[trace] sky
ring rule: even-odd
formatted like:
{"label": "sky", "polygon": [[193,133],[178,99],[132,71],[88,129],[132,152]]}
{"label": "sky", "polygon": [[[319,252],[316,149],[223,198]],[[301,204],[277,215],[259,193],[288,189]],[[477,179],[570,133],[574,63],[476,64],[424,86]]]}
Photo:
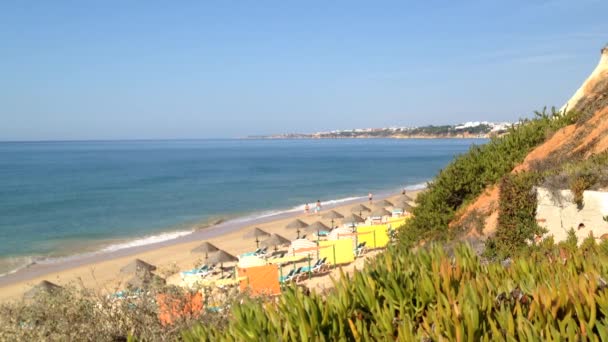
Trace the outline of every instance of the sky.
{"label": "sky", "polygon": [[562,106],[597,64],[600,50],[608,41],[608,0],[562,1],[355,1],[53,1],[0,1],[0,141],[27,140],[169,139],[224,138],[290,132],[311,132],[337,129],[458,123],[468,121],[515,121],[545,106]]}

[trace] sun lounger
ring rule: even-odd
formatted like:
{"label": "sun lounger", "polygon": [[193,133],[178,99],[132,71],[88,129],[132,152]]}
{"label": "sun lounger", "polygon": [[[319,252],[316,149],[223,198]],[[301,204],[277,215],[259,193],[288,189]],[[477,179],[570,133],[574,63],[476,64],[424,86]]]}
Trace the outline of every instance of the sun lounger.
{"label": "sun lounger", "polygon": [[366,247],[366,242],[361,242],[363,243],[359,243],[357,247],[356,247],[354,251],[355,257],[358,257],[363,255],[367,251],[365,245]]}
{"label": "sun lounger", "polygon": [[268,261],[271,264],[287,264],[300,261],[307,259],[307,256],[303,255],[296,255],[294,256],[289,256],[280,258],[272,259]]}
{"label": "sun lounger", "polygon": [[197,276],[204,277],[210,274],[213,270],[213,266],[209,267],[208,265],[203,265],[203,266],[189,270],[181,272],[180,273],[182,279],[188,276]]}
{"label": "sun lounger", "polygon": [[316,260],[318,261],[313,265],[309,267],[307,266],[303,266],[302,268],[302,272],[305,272],[318,273],[321,271],[322,267],[325,263],[327,258],[325,257],[321,259]]}
{"label": "sun lounger", "polygon": [[302,272],[302,268],[304,267],[300,267],[296,269],[292,269],[286,276],[282,277],[279,278],[280,283],[286,283],[295,280]]}

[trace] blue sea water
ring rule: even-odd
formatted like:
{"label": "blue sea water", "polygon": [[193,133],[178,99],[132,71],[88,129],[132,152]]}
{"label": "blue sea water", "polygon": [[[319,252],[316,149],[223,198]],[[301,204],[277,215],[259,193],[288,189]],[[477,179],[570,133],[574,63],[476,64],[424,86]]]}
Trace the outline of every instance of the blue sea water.
{"label": "blue sea water", "polygon": [[[393,190],[421,184],[430,179],[456,155],[466,151],[472,143],[483,144],[485,140],[408,140],[361,139],[357,140],[215,140],[64,142],[9,142],[0,144],[0,275],[37,258],[56,257],[98,249],[113,243],[162,233],[187,231],[194,225],[222,217],[233,217],[288,209],[306,202],[327,201],[366,195],[370,191],[375,192]],[[159,236],[170,238],[176,233]]]}

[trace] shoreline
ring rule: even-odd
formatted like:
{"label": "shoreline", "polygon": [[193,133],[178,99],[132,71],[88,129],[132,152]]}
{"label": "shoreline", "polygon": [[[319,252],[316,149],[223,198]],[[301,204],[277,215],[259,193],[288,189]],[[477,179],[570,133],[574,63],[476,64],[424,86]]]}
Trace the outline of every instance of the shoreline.
{"label": "shoreline", "polygon": [[[184,250],[188,252],[196,244],[206,240],[212,240],[220,246],[230,244],[234,248],[224,248],[230,253],[238,254],[251,248],[242,237],[244,231],[257,225],[265,227],[270,231],[285,234],[285,230],[281,227],[287,219],[301,218],[311,222],[320,219],[316,214],[305,215],[294,207],[274,214],[266,215],[262,213],[231,219],[216,225],[193,231],[185,235],[175,238],[143,245],[128,247],[108,252],[101,251],[90,253],[78,254],[62,258],[46,263],[37,263],[0,277],[0,301],[15,299],[18,294],[23,292],[33,284],[43,279],[47,279],[64,284],[77,280],[84,285],[87,283],[96,289],[107,288],[108,282],[116,284],[117,275],[106,274],[97,280],[95,272],[101,268],[120,268],[125,260],[130,260],[135,257],[145,258],[155,254],[162,254],[161,262],[156,262],[159,268],[168,262],[172,262],[177,265],[186,261],[193,262],[195,258],[191,255],[182,255],[171,260],[171,255],[173,251],[183,254]],[[335,203],[323,205],[322,213],[330,209],[344,209],[354,204],[367,202],[366,196],[361,196]],[[375,199],[381,199],[395,196],[396,189],[384,191],[375,195]],[[405,188],[418,188],[414,190],[409,190],[408,193],[415,194],[422,191],[420,183]],[[93,278],[94,282],[85,281],[85,277]]]}

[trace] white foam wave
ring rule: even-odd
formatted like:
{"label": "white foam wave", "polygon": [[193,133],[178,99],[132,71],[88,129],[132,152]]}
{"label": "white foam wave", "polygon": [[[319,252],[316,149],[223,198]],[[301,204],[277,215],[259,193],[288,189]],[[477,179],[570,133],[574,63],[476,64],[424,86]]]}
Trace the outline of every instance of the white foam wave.
{"label": "white foam wave", "polygon": [[410,191],[421,190],[426,189],[427,185],[427,182],[422,182],[424,183],[420,183],[411,185],[407,185],[403,188],[406,190],[412,190]]}
{"label": "white foam wave", "polygon": [[15,273],[23,269],[28,267],[33,264],[37,261],[38,257],[32,256],[24,256],[22,257],[9,257],[0,259],[0,270],[5,271],[2,273],[0,273],[0,277]]}
{"label": "white foam wave", "polygon": [[123,249],[141,246],[162,242],[178,238],[182,236],[189,235],[194,231],[190,230],[188,231],[181,231],[161,233],[162,234],[148,236],[143,238],[137,239],[122,243],[114,244],[108,246],[102,249],[101,252],[112,252]]}

